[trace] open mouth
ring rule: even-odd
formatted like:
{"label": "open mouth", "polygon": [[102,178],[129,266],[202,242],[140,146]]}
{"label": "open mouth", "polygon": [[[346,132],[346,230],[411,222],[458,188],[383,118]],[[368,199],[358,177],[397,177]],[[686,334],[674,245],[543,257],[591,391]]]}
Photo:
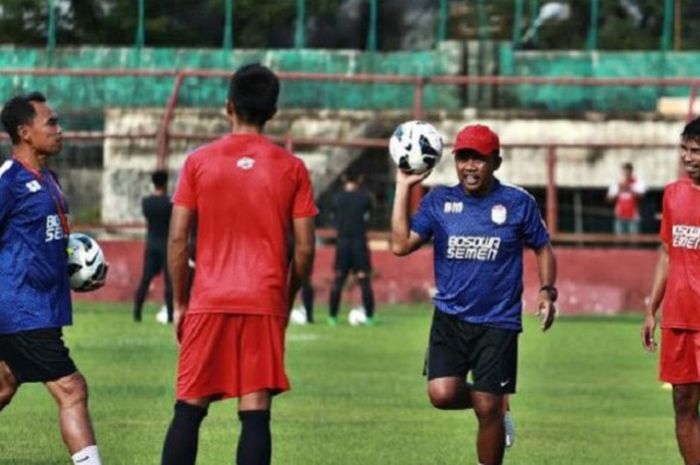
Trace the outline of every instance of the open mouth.
{"label": "open mouth", "polygon": [[466,184],[469,185],[478,185],[480,180],[479,176],[472,174],[466,174],[464,178]]}

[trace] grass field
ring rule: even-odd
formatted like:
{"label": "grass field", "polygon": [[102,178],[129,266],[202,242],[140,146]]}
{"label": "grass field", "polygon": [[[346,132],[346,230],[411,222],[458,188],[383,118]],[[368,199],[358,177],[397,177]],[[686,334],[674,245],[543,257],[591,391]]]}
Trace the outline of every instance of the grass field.
{"label": "grass field", "polygon": [[[377,326],[354,328],[344,323],[333,329],[323,324],[290,327],[287,348],[288,370],[294,389],[276,399],[273,411],[274,465],[408,465],[475,464],[474,443],[475,421],[471,412],[444,412],[433,409],[427,400],[421,371],[430,318],[429,305],[381,307]],[[650,465],[680,463],[674,440],[670,395],[656,380],[656,356],[643,353],[639,341],[640,318],[636,316],[609,318],[559,318],[549,334],[541,334],[536,318],[527,315],[521,341],[518,394],[511,400],[517,426],[517,442],[507,453],[505,463],[527,465]],[[123,305],[76,304],[75,326],[66,329],[66,337],[74,358],[91,383],[91,408],[104,464],[158,464],[163,438],[172,410],[176,348],[169,328],[155,323],[152,306],[140,326],[131,322],[130,307]],[[42,385],[23,385],[10,406],[0,414],[0,465],[61,465],[70,463],[60,438],[53,402]],[[235,400],[213,404],[201,432],[198,465],[233,463],[238,432]]]}

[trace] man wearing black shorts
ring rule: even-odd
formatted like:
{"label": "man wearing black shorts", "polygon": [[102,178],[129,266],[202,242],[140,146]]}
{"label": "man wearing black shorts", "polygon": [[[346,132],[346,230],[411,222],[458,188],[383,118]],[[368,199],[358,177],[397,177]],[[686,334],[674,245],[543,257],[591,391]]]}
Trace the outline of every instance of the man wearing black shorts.
{"label": "man wearing black shorts", "polygon": [[162,272],[164,277],[165,291],[165,303],[167,310],[167,322],[173,322],[173,292],[167,265],[167,242],[172,206],[167,190],[168,175],[166,170],[156,170],[151,177],[154,189],[154,193],[142,199],[142,211],[147,223],[147,234],[142,277],[135,296],[134,311],[133,317],[135,322],[140,322],[142,318],[142,308],[152,280],[157,275]]}
{"label": "man wearing black shorts", "polygon": [[[62,339],[62,327],[72,324],[72,308],[67,265],[67,243],[69,232],[68,208],[55,174],[46,167],[49,158],[58,154],[62,147],[62,131],[55,112],[47,104],[43,94],[36,92],[11,98],[3,107],[0,119],[12,142],[12,159],[0,164],[0,285],[0,411],[7,406],[22,383],[43,382],[57,403],[62,436],[75,464],[101,465],[88,409],[88,393],[86,380],[76,367]],[[94,288],[101,286],[101,282],[94,284]]]}
{"label": "man wearing black shorts", "polygon": [[350,172],[345,174],[343,179],[344,183],[343,190],[337,194],[333,200],[332,211],[337,232],[335,263],[335,278],[331,288],[329,302],[329,324],[334,327],[337,323],[337,318],[343,286],[349,274],[353,272],[361,288],[362,303],[366,313],[368,326],[374,323],[374,298],[370,278],[371,267],[366,235],[367,227],[373,207],[371,196],[360,187],[361,178],[359,174]]}
{"label": "man wearing black shorts", "polygon": [[[429,398],[434,407],[441,409],[473,409],[478,422],[477,452],[479,465],[498,465],[502,463],[506,438],[504,415],[505,396],[515,393],[517,378],[517,340],[521,329],[522,299],[523,247],[531,248],[535,253],[541,287],[538,297],[543,331],[551,326],[554,316],[556,265],[548,234],[534,198],[523,189],[500,182],[493,174],[501,165],[499,137],[490,128],[479,124],[464,127],[458,134],[454,146],[455,167],[460,184],[448,187],[436,187],[424,198],[418,211],[409,221],[409,190],[430,173],[416,174],[397,173],[396,192],[392,215],[392,250],[397,255],[408,255],[432,238],[434,246],[434,262],[437,292],[434,298],[435,307],[426,362]],[[474,382],[466,382],[470,373]]]}

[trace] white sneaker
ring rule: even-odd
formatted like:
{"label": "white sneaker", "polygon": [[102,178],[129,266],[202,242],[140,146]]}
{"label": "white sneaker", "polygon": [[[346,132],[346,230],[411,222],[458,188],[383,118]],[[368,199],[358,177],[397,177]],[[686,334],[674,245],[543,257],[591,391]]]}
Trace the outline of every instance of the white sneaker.
{"label": "white sneaker", "polygon": [[504,418],[505,440],[505,447],[508,448],[512,447],[515,441],[515,424],[512,416],[510,411],[506,411]]}

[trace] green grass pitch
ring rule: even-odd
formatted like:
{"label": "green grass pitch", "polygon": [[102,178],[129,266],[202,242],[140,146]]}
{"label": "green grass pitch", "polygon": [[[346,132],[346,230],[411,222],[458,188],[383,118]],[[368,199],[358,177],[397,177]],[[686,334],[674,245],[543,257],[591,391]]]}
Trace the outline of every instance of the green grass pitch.
{"label": "green grass pitch", "polygon": [[[350,327],[345,320],[334,329],[325,324],[325,307],[314,325],[289,327],[286,362],[294,390],[275,399],[273,409],[273,465],[409,465],[476,464],[474,440],[476,422],[471,411],[443,412],[429,406],[421,372],[431,313],[429,304],[380,307],[376,327]],[[534,316],[526,316],[520,343],[518,394],[511,399],[518,432],[515,446],[507,452],[505,463],[528,465],[572,465],[681,463],[675,445],[670,392],[663,390],[656,378],[657,356],[643,353],[639,340],[640,317],[590,318],[560,318],[549,333],[543,335]],[[170,328],[155,323],[153,306],[148,307],[142,324],[133,323],[128,305],[80,303],[76,305],[75,326],[65,329],[66,339],[76,362],[87,377],[90,385],[90,405],[104,464],[159,464],[163,437],[172,412],[176,349]],[[42,385],[24,385],[0,417],[0,465],[56,465],[70,462],[59,435],[54,403]],[[213,404],[201,430],[198,465],[234,463],[238,426],[235,400]]]}

